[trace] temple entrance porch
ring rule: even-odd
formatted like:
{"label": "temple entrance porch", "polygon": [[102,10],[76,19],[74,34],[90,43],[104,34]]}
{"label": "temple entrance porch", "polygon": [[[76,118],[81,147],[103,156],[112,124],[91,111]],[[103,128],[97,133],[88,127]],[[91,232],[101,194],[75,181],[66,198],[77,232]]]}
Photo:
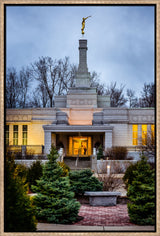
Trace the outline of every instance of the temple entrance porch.
{"label": "temple entrance porch", "polygon": [[51,142],[57,149],[58,150],[63,147],[64,157],[80,157],[85,159],[93,155],[93,148],[96,147],[98,148],[97,144],[103,146],[104,144],[104,133],[76,133],[78,132],[72,133],[60,133],[56,132],[58,133],[52,133],[51,136]]}
{"label": "temple entrance porch", "polygon": [[45,134],[45,153],[48,154],[52,145],[56,146],[58,148],[56,149],[63,148],[64,152],[64,156],[71,156],[75,157],[77,156],[88,157],[92,155],[93,153],[93,148],[94,148],[101,144],[104,149],[106,149],[110,147],[112,147],[112,133],[113,127],[108,125],[104,126],[73,126],[65,125],[67,126],[57,125],[45,125],[47,126],[43,126]]}

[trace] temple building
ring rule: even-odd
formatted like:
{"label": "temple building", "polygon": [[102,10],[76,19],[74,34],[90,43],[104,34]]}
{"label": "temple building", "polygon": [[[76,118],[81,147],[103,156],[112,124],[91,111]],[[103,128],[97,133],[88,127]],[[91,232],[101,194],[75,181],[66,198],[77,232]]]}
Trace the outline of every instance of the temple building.
{"label": "temple building", "polygon": [[140,138],[145,146],[147,132],[151,132],[154,133],[154,124],[155,120],[154,112],[154,108],[117,108],[110,107],[110,96],[101,96],[97,94],[97,89],[90,86],[90,74],[87,65],[87,39],[79,39],[79,62],[78,71],[76,75],[74,87],[69,88],[67,95],[55,97],[55,107],[53,108],[12,109],[6,109],[6,142],[12,149],[23,150],[37,154],[48,154],[53,143],[58,148],[63,147],[64,155],[65,157],[70,156],[75,157],[79,156],[84,158],[93,155],[93,149],[101,145],[105,151],[113,146],[121,146],[126,147],[131,155],[135,157]]}

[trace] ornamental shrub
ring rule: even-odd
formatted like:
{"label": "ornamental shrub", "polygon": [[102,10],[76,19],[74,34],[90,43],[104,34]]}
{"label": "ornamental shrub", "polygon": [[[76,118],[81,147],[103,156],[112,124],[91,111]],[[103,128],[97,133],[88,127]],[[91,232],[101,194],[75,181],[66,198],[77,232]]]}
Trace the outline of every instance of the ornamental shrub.
{"label": "ornamental shrub", "polygon": [[5,177],[6,182],[5,195],[5,232],[29,232],[36,231],[36,219],[34,215],[34,209],[33,207],[29,196],[27,196],[27,188],[25,184],[24,186],[25,179],[21,179],[21,178],[18,174],[18,169],[15,164],[14,160],[11,156],[10,158],[6,157],[5,170]]}
{"label": "ornamental shrub", "polygon": [[118,146],[114,146],[116,147],[109,148],[105,151],[105,155],[111,159],[114,160],[126,160],[127,158],[127,156],[128,152],[126,147]]}
{"label": "ornamental shrub", "polygon": [[50,222],[63,224],[67,223],[71,223],[76,221],[80,205],[81,204],[74,199],[74,192],[70,191],[69,177],[62,177],[62,167],[59,166],[56,160],[58,157],[58,153],[56,149],[52,147],[49,155],[48,156],[48,162],[45,163],[43,170],[43,174],[39,181],[37,179],[37,186],[31,187],[36,191],[37,195],[32,199],[36,207],[36,215],[39,220]]}
{"label": "ornamental shrub", "polygon": [[72,171],[69,173],[69,177],[71,185],[71,191],[75,192],[76,195],[83,195],[85,191],[101,191],[103,188],[103,183],[99,181],[96,177],[92,176],[93,174],[93,172],[89,169],[84,169],[86,170]]}
{"label": "ornamental shrub", "polygon": [[62,172],[63,170],[62,175],[63,177],[64,175],[64,177],[69,175],[70,167],[63,162],[65,161],[61,162],[58,162],[58,163],[62,168]]}
{"label": "ornamental shrub", "polygon": [[98,149],[97,158],[97,160],[99,160],[104,157],[103,154],[103,149],[101,145],[100,145]]}
{"label": "ornamental shrub", "polygon": [[137,169],[133,171],[133,178],[132,182],[128,185],[128,190],[127,195],[130,201],[131,202],[127,204],[128,208],[128,212],[131,222],[136,224],[143,225],[154,225],[155,223],[155,175],[154,170],[152,170],[145,157],[143,155],[140,160],[137,164]]}
{"label": "ornamental shrub", "polygon": [[28,188],[27,177],[28,171],[28,167],[24,164],[15,164],[15,173],[16,173],[19,178],[20,176],[21,182],[22,180],[23,186],[24,184],[26,188]]}
{"label": "ornamental shrub", "polygon": [[29,185],[29,188],[31,188],[31,185],[35,185],[37,184],[36,180],[40,179],[40,178],[42,175],[42,171],[43,167],[41,163],[42,162],[38,160],[34,162],[33,162],[31,166],[28,168],[27,177],[27,181]]}
{"label": "ornamental shrub", "polygon": [[132,164],[134,163],[130,164],[130,165],[125,172],[124,176],[123,177],[123,181],[125,184],[127,190],[129,188],[127,187],[131,184],[132,184],[133,179],[136,177],[135,171],[136,171],[138,167],[138,163],[140,162],[135,162],[137,163]]}

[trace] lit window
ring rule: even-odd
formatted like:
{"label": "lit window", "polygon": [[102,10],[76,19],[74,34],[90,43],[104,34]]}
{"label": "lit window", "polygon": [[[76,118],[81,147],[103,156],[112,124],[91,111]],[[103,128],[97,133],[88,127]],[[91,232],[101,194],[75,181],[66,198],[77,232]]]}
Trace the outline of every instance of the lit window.
{"label": "lit window", "polygon": [[13,145],[18,145],[18,125],[14,125],[13,128]]}
{"label": "lit window", "polygon": [[142,145],[147,145],[147,125],[142,125]]}
{"label": "lit window", "polygon": [[151,125],[151,142],[153,146],[155,143],[155,125],[153,125],[155,124]]}
{"label": "lit window", "polygon": [[132,125],[132,141],[133,145],[138,145],[138,125]]}
{"label": "lit window", "polygon": [[23,125],[22,134],[22,145],[27,145],[27,132],[28,128],[27,130],[27,125]]}
{"label": "lit window", "polygon": [[6,145],[9,145],[9,125],[6,125],[5,129],[6,127],[6,138],[5,136],[6,140]]}

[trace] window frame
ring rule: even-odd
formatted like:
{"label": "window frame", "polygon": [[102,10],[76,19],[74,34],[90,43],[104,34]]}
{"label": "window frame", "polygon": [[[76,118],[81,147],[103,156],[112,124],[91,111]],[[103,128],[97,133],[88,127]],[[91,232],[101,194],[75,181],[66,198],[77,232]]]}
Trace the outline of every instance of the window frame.
{"label": "window frame", "polygon": [[[19,128],[18,125],[13,125],[13,145],[16,146],[18,145],[18,132]],[[15,129],[17,126],[17,130]]]}

